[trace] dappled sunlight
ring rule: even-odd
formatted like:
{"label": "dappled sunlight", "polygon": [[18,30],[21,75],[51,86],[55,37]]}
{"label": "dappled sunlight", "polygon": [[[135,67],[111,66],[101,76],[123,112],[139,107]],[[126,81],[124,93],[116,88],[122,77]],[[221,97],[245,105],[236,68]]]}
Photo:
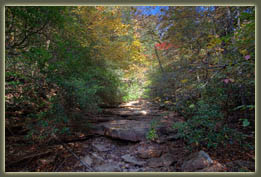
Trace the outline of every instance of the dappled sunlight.
{"label": "dappled sunlight", "polygon": [[144,115],[147,115],[147,111],[144,110],[140,112]]}
{"label": "dappled sunlight", "polygon": [[122,105],[124,106],[133,106],[135,104],[139,103],[139,101],[131,101],[125,104]]}

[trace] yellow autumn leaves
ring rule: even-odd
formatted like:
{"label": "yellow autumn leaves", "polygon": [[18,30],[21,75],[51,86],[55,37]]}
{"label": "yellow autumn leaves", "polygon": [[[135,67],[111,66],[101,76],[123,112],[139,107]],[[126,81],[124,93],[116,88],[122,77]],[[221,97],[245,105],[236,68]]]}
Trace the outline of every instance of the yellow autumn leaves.
{"label": "yellow autumn leaves", "polygon": [[[135,69],[145,62],[146,58],[143,53],[143,48],[141,43],[138,38],[138,34],[129,32],[131,28],[135,28],[136,26],[132,26],[128,24],[123,22],[122,17],[122,12],[120,7],[105,7],[101,6],[93,7],[86,7],[82,6],[77,8],[72,12],[75,13],[81,24],[78,31],[78,37],[81,42],[81,46],[87,47],[93,45],[95,45],[91,47],[97,50],[91,55],[98,55],[103,58],[118,63],[126,69]],[[123,39],[127,37],[134,39],[131,42]]]}

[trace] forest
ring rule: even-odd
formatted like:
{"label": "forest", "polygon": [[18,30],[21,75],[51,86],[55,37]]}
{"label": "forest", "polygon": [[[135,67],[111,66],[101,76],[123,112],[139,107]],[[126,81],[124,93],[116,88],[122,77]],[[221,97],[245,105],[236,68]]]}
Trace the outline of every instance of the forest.
{"label": "forest", "polygon": [[255,172],[255,6],[5,6],[5,164],[5,172],[188,172]]}

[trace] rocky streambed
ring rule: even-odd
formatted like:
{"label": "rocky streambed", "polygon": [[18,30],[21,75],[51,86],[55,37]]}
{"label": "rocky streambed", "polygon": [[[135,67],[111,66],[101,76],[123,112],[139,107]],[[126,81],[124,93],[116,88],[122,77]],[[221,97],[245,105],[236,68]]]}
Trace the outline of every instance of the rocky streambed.
{"label": "rocky streambed", "polygon": [[[183,118],[174,113],[161,110],[156,106],[145,100],[140,100],[120,105],[116,108],[104,109],[103,113],[99,116],[88,120],[91,125],[87,130],[95,136],[85,141],[81,142],[80,154],[79,159],[70,157],[59,171],[69,171],[82,172],[87,172],[91,171],[96,172],[183,172],[220,172],[231,171],[231,168],[226,168],[230,165],[235,166],[234,164],[241,164],[241,166],[232,171],[238,171],[243,166],[247,166],[248,169],[254,169],[254,164],[250,162],[232,162],[229,164],[222,164],[212,159],[206,152],[202,151],[191,153],[184,148],[183,141],[178,138],[175,131],[171,126],[174,122],[183,121]],[[153,128],[156,135],[154,138],[149,137],[148,134]],[[68,165],[71,167],[67,170]]]}

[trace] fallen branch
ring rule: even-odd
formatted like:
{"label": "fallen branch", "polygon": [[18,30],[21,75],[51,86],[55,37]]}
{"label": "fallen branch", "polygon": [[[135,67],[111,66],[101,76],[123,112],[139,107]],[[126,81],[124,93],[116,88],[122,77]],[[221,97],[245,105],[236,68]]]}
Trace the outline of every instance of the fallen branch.
{"label": "fallen branch", "polygon": [[52,134],[52,137],[56,140],[61,143],[63,147],[67,150],[78,160],[88,169],[91,171],[94,171],[90,166],[80,159],[80,157],[75,154],[68,146],[64,143],[54,134]]}

